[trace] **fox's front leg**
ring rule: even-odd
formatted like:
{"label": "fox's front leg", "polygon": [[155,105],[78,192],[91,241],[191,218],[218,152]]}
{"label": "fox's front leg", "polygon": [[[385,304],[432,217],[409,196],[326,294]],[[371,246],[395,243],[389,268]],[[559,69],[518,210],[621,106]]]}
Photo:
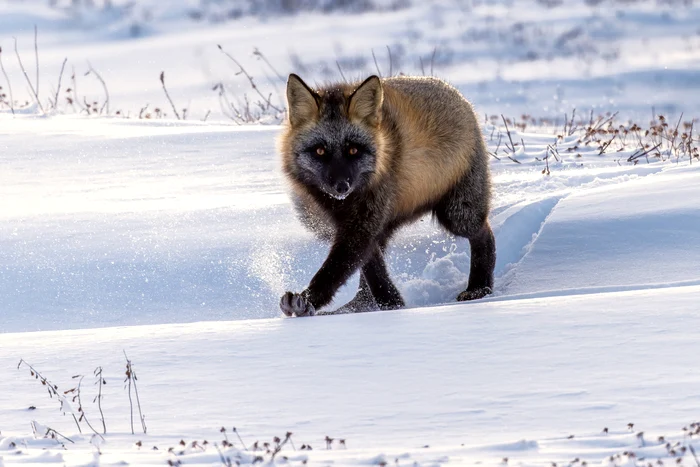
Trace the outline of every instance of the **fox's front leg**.
{"label": "fox's front leg", "polygon": [[329,303],[337,291],[352,275],[356,270],[364,264],[376,245],[373,235],[366,232],[360,232],[356,231],[351,233],[339,232],[326,260],[312,279],[308,287],[301,293],[288,292],[283,295],[280,302],[280,306],[283,313],[288,316],[313,316],[317,310]]}

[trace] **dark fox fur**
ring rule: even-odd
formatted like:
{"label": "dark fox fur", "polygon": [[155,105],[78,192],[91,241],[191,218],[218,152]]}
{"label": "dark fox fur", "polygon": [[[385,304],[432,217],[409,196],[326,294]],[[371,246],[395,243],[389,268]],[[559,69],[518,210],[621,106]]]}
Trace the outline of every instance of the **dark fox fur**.
{"label": "dark fox fur", "polygon": [[455,88],[441,80],[430,77],[398,77],[381,79],[373,75],[361,83],[339,83],[314,90],[292,73],[286,83],[289,117],[279,141],[283,170],[292,187],[292,196],[302,221],[315,233],[332,243],[329,255],[306,289],[300,293],[287,292],[281,299],[281,309],[288,316],[312,315],[330,302],[338,289],[360,268],[361,276],[359,294],[342,311],[365,311],[373,308],[392,309],[404,306],[404,301],[389,276],[383,256],[389,241],[398,228],[429,212],[449,232],[469,239],[471,247],[471,268],[467,287],[456,300],[479,299],[492,292],[495,261],[495,240],[488,222],[491,188],[488,156],[480,129],[472,107]]}

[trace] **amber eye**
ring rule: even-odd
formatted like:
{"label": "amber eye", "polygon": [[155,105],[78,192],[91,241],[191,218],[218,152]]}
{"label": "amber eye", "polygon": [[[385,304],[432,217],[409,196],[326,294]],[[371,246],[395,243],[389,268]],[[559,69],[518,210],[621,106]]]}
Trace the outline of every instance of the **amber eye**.
{"label": "amber eye", "polygon": [[316,150],[316,154],[319,156],[321,156],[325,155],[325,148],[321,146],[319,146]]}
{"label": "amber eye", "polygon": [[349,150],[349,154],[352,155],[356,155],[358,153],[358,149],[355,147],[350,147]]}

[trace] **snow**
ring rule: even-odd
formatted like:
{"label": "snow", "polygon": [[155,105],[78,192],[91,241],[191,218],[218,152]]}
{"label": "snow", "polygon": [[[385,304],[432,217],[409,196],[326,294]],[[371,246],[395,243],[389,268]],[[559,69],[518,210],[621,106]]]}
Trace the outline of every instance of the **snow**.
{"label": "snow", "polygon": [[[35,1],[0,3],[0,46],[17,101],[31,100],[13,54],[13,35],[33,80],[33,24],[38,24],[42,103],[49,109],[63,57],[70,57],[61,90],[65,89],[75,66],[80,94],[103,105],[102,90],[94,76],[84,76],[88,59],[110,86],[110,116],[88,116],[64,102],[43,114],[35,103],[0,114],[0,465],[211,465],[270,462],[272,454],[252,447],[293,433],[274,459],[279,465],[498,465],[634,467],[697,463],[689,447],[699,448],[700,377],[695,370],[700,338],[700,206],[700,164],[663,146],[660,155],[628,162],[639,148],[634,138],[618,138],[607,155],[599,155],[598,144],[561,132],[565,112],[584,127],[589,108],[646,123],[653,113],[670,112],[669,122],[698,115],[698,6],[652,2],[575,2],[549,9],[541,2],[417,2],[402,10],[346,14],[254,15],[222,23],[194,22],[186,17],[196,3],[139,1],[129,16],[98,9],[79,16]],[[218,43],[239,59],[276,103],[283,84],[252,52],[257,46],[282,74],[294,70],[313,80],[338,79],[335,59],[351,77],[374,72],[373,49],[386,72],[385,45],[391,45],[395,68],[417,73],[419,56],[428,68],[436,45],[435,74],[451,79],[475,104],[479,113],[545,117],[547,121],[511,129],[517,162],[507,159],[502,121],[487,119],[482,128],[493,157],[494,196],[491,220],[497,240],[496,290],[492,298],[455,304],[469,273],[469,243],[441,232],[427,217],[400,232],[389,250],[388,264],[409,306],[405,310],[296,319],[282,319],[277,303],[284,290],[301,291],[324,259],[328,247],[315,240],[295,219],[275,151],[276,125],[238,125],[224,117],[212,85],[224,81],[238,99],[251,88],[214,46]],[[103,439],[72,419],[82,409],[70,392],[82,374],[82,408],[101,433],[93,370],[104,367],[103,407],[107,431]],[[136,406],[132,433],[124,351],[134,365],[147,434],[142,433]],[[163,69],[170,94],[191,118],[174,120],[157,77]],[[19,360],[23,359],[59,388],[57,397],[50,394]],[[332,306],[340,306],[354,295],[357,277],[339,292]],[[136,118],[147,102],[150,119]],[[169,115],[156,119],[156,106]],[[559,148],[554,161],[547,146]]]}
{"label": "snow", "polygon": [[[30,413],[59,431],[75,432],[71,419],[61,416],[35,380],[13,369],[19,356],[31,356],[36,368],[50,368],[49,378],[65,383],[74,372],[90,372],[98,363],[108,369],[104,408],[109,434],[102,450],[112,458],[138,464],[166,462],[168,447],[177,446],[179,439],[221,441],[220,426],[232,427],[236,426],[247,445],[292,431],[297,449],[304,442],[314,446],[308,457],[321,465],[329,458],[342,465],[368,461],[383,452],[389,460],[404,452],[434,461],[445,455],[459,463],[484,462],[495,465],[504,457],[540,465],[580,458],[592,463],[627,449],[638,452],[637,431],[644,431],[649,442],[660,435],[680,440],[680,427],[693,420],[698,402],[697,389],[700,380],[692,368],[700,323],[696,310],[700,285],[662,289],[477,303],[391,312],[298,319],[273,319],[7,334],[0,341],[0,367],[3,373],[0,407],[6,407],[2,423],[11,430],[22,430],[29,419],[25,408],[34,403],[38,409]],[[149,435],[128,436],[128,399],[122,385],[124,361],[121,350],[126,349],[139,374],[140,393]],[[91,452],[88,440],[62,453],[70,465]],[[324,451],[324,436],[346,439],[347,450]],[[139,439],[149,448],[129,448]],[[635,423],[635,432],[625,434],[629,422]],[[652,457],[666,457],[663,449]],[[608,426],[612,434],[600,434]]]}
{"label": "snow", "polygon": [[697,196],[700,185],[700,173],[687,167],[670,170],[621,185],[604,186],[569,196],[557,203],[549,203],[546,209],[540,209],[536,216],[546,221],[539,231],[535,242],[529,246],[527,254],[513,271],[505,290],[509,293],[560,290],[572,287],[571,276],[577,277],[575,288],[589,287],[645,285],[660,283],[674,283],[700,279],[700,249],[696,248],[700,241],[700,210],[689,201]]}

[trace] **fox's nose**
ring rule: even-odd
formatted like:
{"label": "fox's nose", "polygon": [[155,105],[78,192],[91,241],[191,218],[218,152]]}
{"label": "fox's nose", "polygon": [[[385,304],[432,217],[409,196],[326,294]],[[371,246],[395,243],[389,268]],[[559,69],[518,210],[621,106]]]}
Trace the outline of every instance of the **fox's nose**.
{"label": "fox's nose", "polygon": [[346,181],[341,181],[336,183],[335,188],[336,192],[341,195],[346,194],[350,189],[350,184]]}

